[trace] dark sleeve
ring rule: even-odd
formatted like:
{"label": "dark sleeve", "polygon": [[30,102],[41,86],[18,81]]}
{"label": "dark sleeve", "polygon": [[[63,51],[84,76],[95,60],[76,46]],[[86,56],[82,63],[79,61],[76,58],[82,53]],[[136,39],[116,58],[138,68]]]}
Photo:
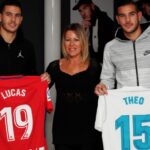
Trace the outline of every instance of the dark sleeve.
{"label": "dark sleeve", "polygon": [[107,38],[107,42],[111,40],[115,37],[115,33],[117,28],[117,24],[106,14],[108,13],[103,12],[103,14],[99,17],[101,18],[99,18],[101,22],[100,23],[100,29],[106,29],[104,30],[105,34],[105,38]]}
{"label": "dark sleeve", "polygon": [[53,83],[54,85],[56,74],[57,76],[57,70],[59,63],[59,62],[60,61],[56,60],[52,62],[48,65],[48,66],[46,70],[46,72],[48,72],[50,76],[51,80],[51,82],[49,86],[50,87],[52,87]]}
{"label": "dark sleeve", "polygon": [[98,63],[95,59],[91,59],[91,67],[92,65],[91,69],[91,73],[94,73],[95,80],[95,84],[98,84],[100,82],[100,78],[101,70],[102,69],[100,63]]}
{"label": "dark sleeve", "polygon": [[98,45],[99,43],[98,47],[99,45],[98,52],[98,57],[97,55],[99,62],[101,62],[102,64],[103,60],[103,56],[104,48],[106,44],[107,43],[115,37],[116,26],[112,19],[108,16],[107,15],[105,12],[101,12],[103,13],[100,13],[98,25],[99,25],[98,28]]}

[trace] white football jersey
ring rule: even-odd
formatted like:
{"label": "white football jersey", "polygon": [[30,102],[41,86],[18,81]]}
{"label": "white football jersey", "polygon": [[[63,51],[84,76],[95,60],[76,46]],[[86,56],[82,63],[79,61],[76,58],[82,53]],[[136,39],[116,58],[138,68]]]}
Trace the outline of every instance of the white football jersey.
{"label": "white football jersey", "polygon": [[114,90],[108,90],[108,95],[100,96],[99,97],[95,125],[95,129],[102,131],[103,142],[104,146],[104,150],[150,150],[150,89],[146,89],[142,87],[125,87],[120,89]]}

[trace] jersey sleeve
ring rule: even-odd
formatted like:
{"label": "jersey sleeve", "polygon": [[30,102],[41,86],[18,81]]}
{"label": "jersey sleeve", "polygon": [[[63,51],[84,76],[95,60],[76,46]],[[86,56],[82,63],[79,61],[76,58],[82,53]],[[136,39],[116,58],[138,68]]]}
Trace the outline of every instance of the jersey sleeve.
{"label": "jersey sleeve", "polygon": [[99,96],[97,110],[95,124],[95,129],[99,131],[102,131],[104,120],[105,122],[106,116],[106,98],[105,100],[106,96],[105,95],[103,96]]}
{"label": "jersey sleeve", "polygon": [[48,87],[46,92],[47,98],[47,108],[48,112],[51,112],[53,109],[53,105],[51,97],[51,93],[49,88]]}

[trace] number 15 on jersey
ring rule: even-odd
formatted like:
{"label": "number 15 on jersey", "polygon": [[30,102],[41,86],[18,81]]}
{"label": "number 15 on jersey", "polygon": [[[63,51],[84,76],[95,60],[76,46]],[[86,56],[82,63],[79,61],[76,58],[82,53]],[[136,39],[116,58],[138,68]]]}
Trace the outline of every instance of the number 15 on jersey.
{"label": "number 15 on jersey", "polygon": [[127,115],[123,115],[116,119],[115,124],[115,128],[117,131],[120,127],[120,133],[122,149],[120,150],[133,150],[131,147],[131,141],[133,144],[134,150],[146,150],[150,150],[150,114],[146,114],[148,115],[133,115],[131,116]]}

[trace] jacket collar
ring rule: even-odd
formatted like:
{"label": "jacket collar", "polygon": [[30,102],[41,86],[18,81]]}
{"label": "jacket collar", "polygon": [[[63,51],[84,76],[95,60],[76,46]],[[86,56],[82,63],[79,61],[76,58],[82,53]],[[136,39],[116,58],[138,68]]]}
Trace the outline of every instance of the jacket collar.
{"label": "jacket collar", "polygon": [[[16,43],[20,43],[24,38],[22,32],[18,31],[16,37],[12,42],[11,44],[10,42],[11,45]],[[3,37],[0,35],[0,43],[3,43],[4,45],[4,43],[8,45],[8,43],[4,41]]]}
{"label": "jacket collar", "polygon": [[[150,31],[150,22],[146,22],[148,23],[141,24],[142,34],[141,33],[140,37],[143,36],[147,35]],[[119,27],[116,32],[115,35],[116,38],[122,40],[129,40],[127,37],[126,38],[123,32],[122,28]]]}

